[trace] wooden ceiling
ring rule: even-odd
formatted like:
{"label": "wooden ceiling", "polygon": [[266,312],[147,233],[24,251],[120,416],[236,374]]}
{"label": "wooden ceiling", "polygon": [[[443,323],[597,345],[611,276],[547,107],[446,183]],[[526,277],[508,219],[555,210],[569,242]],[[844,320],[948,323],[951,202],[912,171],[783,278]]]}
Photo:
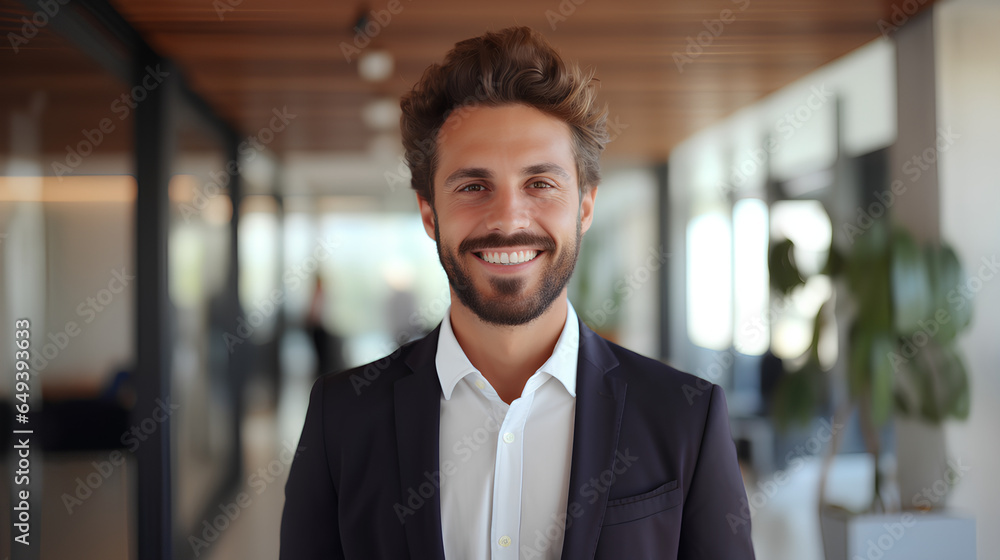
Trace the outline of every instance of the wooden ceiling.
{"label": "wooden ceiling", "polygon": [[[300,0],[176,0],[168,2],[113,0],[114,4],[158,51],[179,61],[194,88],[244,133],[253,133],[267,124],[273,108],[287,106],[297,117],[292,127],[273,141],[275,149],[357,151],[366,150],[374,135],[361,118],[362,107],[381,96],[396,99],[417,81],[427,66],[440,60],[456,41],[511,25],[527,25],[542,31],[567,59],[596,68],[603,100],[608,103],[612,122],[620,123],[620,132],[607,153],[650,160],[665,159],[672,147],[694,132],[879,36],[878,19],[891,15],[891,0],[568,0],[488,2],[461,0],[406,0],[359,2]],[[366,48],[388,50],[397,60],[392,78],[375,85],[359,79],[356,62],[347,62],[339,44],[354,41],[354,25],[361,13],[393,7],[396,12]],[[703,35],[703,52],[678,69],[673,53],[685,54],[689,37],[696,41],[707,20],[717,20],[730,10],[718,36]]]}
{"label": "wooden ceiling", "polygon": [[[53,174],[51,163],[63,163],[67,156],[66,146],[75,146],[84,140],[81,130],[93,131],[105,117],[113,119],[114,128],[111,133],[102,134],[98,145],[88,144],[95,153],[119,153],[130,148],[133,140],[131,114],[122,121],[120,113],[111,112],[111,105],[127,88],[55,30],[53,25],[42,26],[30,39],[23,38],[24,28],[23,18],[30,20],[34,14],[17,0],[0,0],[0,36],[5,37],[0,46],[0,157],[28,155],[39,148],[59,156],[45,158],[43,173]],[[11,39],[13,35],[22,39]]]}
{"label": "wooden ceiling", "polygon": [[[618,136],[608,147],[608,156],[654,161],[666,158],[673,146],[700,129],[879,36],[878,20],[892,14],[891,0],[568,0],[489,2],[457,0],[377,0],[358,2],[303,0],[112,0],[113,4],[158,52],[177,61],[192,87],[243,134],[251,134],[268,125],[273,109],[284,107],[297,118],[270,145],[274,150],[365,152],[377,135],[361,118],[363,107],[377,99],[397,99],[415,83],[429,64],[439,62],[456,41],[511,25],[529,25],[541,31],[567,59],[595,69]],[[393,76],[379,84],[360,79],[356,60],[346,61],[340,45],[355,40],[354,26],[361,14],[391,8],[396,12],[363,50],[384,49],[395,57]],[[677,57],[709,27],[720,31],[718,36],[702,34],[703,50],[678,68]],[[705,23],[722,18],[730,22]]]}

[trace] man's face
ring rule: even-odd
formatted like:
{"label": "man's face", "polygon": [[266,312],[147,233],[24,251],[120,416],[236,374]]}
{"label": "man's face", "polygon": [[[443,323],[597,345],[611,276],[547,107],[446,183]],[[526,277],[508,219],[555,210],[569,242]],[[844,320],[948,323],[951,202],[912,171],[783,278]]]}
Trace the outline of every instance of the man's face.
{"label": "man's face", "polygon": [[596,187],[580,197],[570,129],[565,123],[536,109],[521,105],[505,105],[497,107],[474,107],[455,112],[442,126],[437,149],[439,162],[433,179],[434,205],[418,196],[425,231],[437,241],[439,256],[450,283],[461,303],[484,321],[498,325],[522,325],[540,316],[565,289],[577,260],[581,236],[591,225]]}

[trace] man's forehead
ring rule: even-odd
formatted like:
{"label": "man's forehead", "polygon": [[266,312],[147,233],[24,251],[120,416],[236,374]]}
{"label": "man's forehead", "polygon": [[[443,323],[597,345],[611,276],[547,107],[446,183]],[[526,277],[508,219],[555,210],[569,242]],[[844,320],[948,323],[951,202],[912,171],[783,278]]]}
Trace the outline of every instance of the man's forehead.
{"label": "man's forehead", "polygon": [[458,170],[466,168],[485,169],[497,174],[518,171],[526,173],[554,173],[561,176],[575,177],[572,136],[568,125],[557,118],[530,107],[515,105],[471,109],[450,127],[443,127],[437,143],[438,179],[445,180]]}

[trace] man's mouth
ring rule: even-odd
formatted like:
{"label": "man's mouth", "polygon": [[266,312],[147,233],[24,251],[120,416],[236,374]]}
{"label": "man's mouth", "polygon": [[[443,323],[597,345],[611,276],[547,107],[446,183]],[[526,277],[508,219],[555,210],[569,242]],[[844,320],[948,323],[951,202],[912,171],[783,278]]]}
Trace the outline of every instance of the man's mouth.
{"label": "man's mouth", "polygon": [[511,265],[526,263],[536,258],[540,252],[535,250],[523,250],[519,251],[510,251],[506,252],[498,251],[485,251],[475,252],[476,256],[488,263],[494,264]]}

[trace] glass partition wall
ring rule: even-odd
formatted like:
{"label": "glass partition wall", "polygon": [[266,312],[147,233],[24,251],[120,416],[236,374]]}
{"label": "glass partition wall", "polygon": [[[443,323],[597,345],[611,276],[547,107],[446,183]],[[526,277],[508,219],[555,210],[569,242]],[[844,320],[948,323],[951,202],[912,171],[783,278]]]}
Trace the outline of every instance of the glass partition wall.
{"label": "glass partition wall", "polygon": [[[107,3],[61,4],[54,16],[32,1],[0,0],[0,30],[6,39],[0,47],[0,345],[0,434],[4,453],[0,466],[0,538],[0,558],[170,559],[195,556],[189,540],[240,478],[240,346],[226,346],[226,333],[236,333],[239,311],[236,249],[240,171],[235,164],[235,133],[186,88],[181,72],[152,51]],[[10,439],[14,430],[22,429],[30,444],[30,477],[13,476],[21,466]],[[30,546],[13,546],[11,530],[23,512],[21,492],[28,491]],[[28,331],[28,380],[17,385],[15,331]],[[22,425],[16,425],[19,403],[29,410]]]}
{"label": "glass partition wall", "polygon": [[242,349],[226,339],[237,334],[239,327],[234,254],[234,191],[238,182],[238,167],[229,152],[229,142],[224,130],[208,120],[189,96],[182,93],[171,100],[175,141],[168,182],[169,212],[167,239],[167,280],[170,352],[169,389],[175,411],[172,416],[171,461],[175,558],[196,557],[208,543],[202,521],[211,523],[220,512],[218,508],[239,477],[239,390],[234,365],[235,353]]}
{"label": "glass partition wall", "polygon": [[[3,448],[0,534],[18,533],[0,540],[0,558],[126,558],[134,555],[136,459],[122,439],[129,426],[129,412],[134,404],[136,275],[133,236],[135,218],[134,115],[130,83],[92,59],[58,31],[58,21],[40,17],[24,3],[1,0],[2,30],[5,40],[0,53],[0,305],[0,393]],[[22,429],[29,462],[27,470],[13,453],[13,429]],[[29,370],[15,369],[15,350],[27,351]],[[27,348],[15,345],[15,330],[22,331]],[[43,20],[50,24],[31,29],[23,21]],[[27,404],[24,418],[15,416],[15,406]],[[12,538],[24,534],[30,545],[15,544]],[[28,527],[13,528],[26,511]]]}

